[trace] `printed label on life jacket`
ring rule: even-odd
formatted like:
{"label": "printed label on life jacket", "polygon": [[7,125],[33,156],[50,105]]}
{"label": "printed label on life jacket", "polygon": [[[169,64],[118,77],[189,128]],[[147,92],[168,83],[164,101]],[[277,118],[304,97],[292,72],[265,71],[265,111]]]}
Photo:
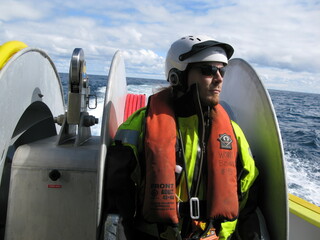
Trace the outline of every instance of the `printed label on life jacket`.
{"label": "printed label on life jacket", "polygon": [[154,199],[166,199],[164,200],[170,199],[174,200],[175,198],[174,184],[151,184],[151,197]]}

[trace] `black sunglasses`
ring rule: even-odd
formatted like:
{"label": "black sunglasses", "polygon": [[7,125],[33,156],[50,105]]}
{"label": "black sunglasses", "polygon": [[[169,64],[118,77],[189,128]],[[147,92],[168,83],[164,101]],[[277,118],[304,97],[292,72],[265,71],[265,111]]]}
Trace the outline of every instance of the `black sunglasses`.
{"label": "black sunglasses", "polygon": [[227,67],[226,66],[219,68],[215,66],[207,65],[203,65],[201,66],[195,67],[198,68],[201,70],[201,74],[205,76],[214,76],[217,74],[218,70],[221,76],[222,77],[223,77],[227,69]]}

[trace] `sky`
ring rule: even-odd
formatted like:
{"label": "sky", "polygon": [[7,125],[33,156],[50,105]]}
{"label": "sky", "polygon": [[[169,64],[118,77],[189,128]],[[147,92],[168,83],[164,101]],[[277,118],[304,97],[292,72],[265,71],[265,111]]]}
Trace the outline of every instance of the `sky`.
{"label": "sky", "polygon": [[125,61],[127,77],[132,77],[158,79],[164,80],[164,64],[167,52],[171,44],[183,36],[202,34],[211,36],[217,40],[231,44],[235,48],[234,58],[242,58],[253,66],[267,88],[272,89],[316,93],[320,93],[320,0],[266,0],[262,1],[250,0],[124,0],[117,1],[105,0],[52,0],[48,1],[38,0],[0,0],[0,45],[11,40],[19,40],[25,42],[28,46],[42,49],[48,54],[55,64],[59,72],[68,72],[72,52],[74,48],[80,48],[84,50],[88,74],[107,75],[113,55],[117,50],[121,50]]}

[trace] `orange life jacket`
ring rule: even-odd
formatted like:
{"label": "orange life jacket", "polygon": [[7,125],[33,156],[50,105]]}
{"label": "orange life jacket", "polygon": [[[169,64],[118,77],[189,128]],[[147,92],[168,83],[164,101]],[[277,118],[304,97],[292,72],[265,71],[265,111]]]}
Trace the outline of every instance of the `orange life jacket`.
{"label": "orange life jacket", "polygon": [[[150,222],[167,223],[177,224],[179,221],[177,211],[175,168],[176,166],[176,146],[177,132],[175,119],[173,110],[170,103],[170,90],[164,90],[152,96],[150,100],[146,118],[145,145],[146,169],[146,180],[144,202],[142,212],[145,219]],[[239,207],[237,189],[237,172],[236,168],[237,148],[237,141],[228,115],[221,105],[215,106],[215,115],[211,127],[211,131],[207,145],[207,161],[208,177],[206,198],[207,200],[207,218],[213,219],[218,218],[229,220],[235,219],[238,215]]]}

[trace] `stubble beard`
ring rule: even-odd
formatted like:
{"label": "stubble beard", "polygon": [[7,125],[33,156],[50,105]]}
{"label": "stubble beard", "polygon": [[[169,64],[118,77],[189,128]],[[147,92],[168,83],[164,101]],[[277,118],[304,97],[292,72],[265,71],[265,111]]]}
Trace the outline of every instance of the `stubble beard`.
{"label": "stubble beard", "polygon": [[220,95],[213,95],[215,96],[210,96],[204,99],[202,99],[202,103],[206,106],[208,106],[212,108],[216,106],[218,104],[219,104],[220,99],[219,96]]}

